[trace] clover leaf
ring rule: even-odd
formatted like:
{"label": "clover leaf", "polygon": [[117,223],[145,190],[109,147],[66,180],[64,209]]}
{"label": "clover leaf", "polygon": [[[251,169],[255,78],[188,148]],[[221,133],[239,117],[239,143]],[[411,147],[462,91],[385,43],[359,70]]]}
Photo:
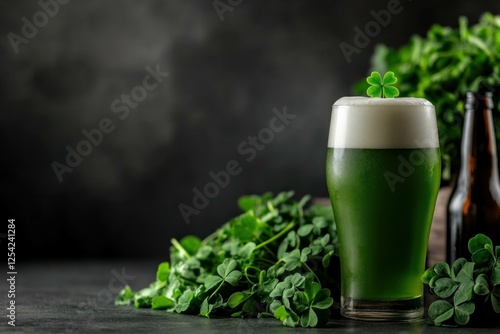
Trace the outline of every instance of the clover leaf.
{"label": "clover leaf", "polygon": [[210,303],[209,301],[210,297],[205,298],[201,305],[199,315],[203,316],[208,318],[210,314],[211,313],[216,309],[222,306],[223,304],[223,297],[219,294],[217,294],[217,297],[214,303]]}
{"label": "clover leaf", "polygon": [[208,291],[218,284],[222,284],[226,282],[236,287],[242,275],[240,271],[235,270],[238,264],[237,261],[231,258],[229,258],[224,260],[222,264],[218,265],[217,272],[219,276],[213,275],[207,277],[205,281],[205,286]]}
{"label": "clover leaf", "polygon": [[324,288],[322,289],[320,284],[309,279],[305,283],[304,291],[297,291],[295,294],[293,299],[295,308],[301,313],[300,321],[301,327],[316,327],[318,324],[323,325],[328,322],[329,314],[328,308],[333,304],[333,300],[330,296],[330,291]]}
{"label": "clover leaf", "polygon": [[166,309],[170,308],[175,305],[175,302],[173,300],[162,295],[161,296],[157,296],[152,299],[152,303],[151,308],[156,310]]}
{"label": "clover leaf", "polygon": [[[490,322],[498,326],[500,318],[495,314],[500,314],[500,260],[498,256],[498,246],[494,248],[490,238],[482,234],[478,234],[469,241],[468,245],[472,261],[468,262],[466,258],[458,258],[451,267],[447,263],[441,262],[437,263],[422,275],[422,281],[430,287],[430,291],[439,299],[430,305],[428,313],[436,326],[445,325],[466,325],[473,317],[475,321]],[[475,315],[476,305],[478,310]]]}
{"label": "clover leaf", "polygon": [[193,292],[191,290],[187,289],[182,294],[177,301],[177,303],[175,307],[175,312],[180,313],[184,312],[188,309],[190,305],[193,300],[194,296]]}
{"label": "clover leaf", "polygon": [[312,252],[312,250],[308,247],[306,247],[301,250],[296,249],[284,257],[283,260],[285,263],[285,270],[290,271],[305,264],[308,259],[308,257]]}
{"label": "clover leaf", "polygon": [[126,305],[130,305],[134,300],[134,293],[131,289],[130,286],[126,285],[119,293],[119,294],[115,301],[115,305],[123,306]]}
{"label": "clover leaf", "polygon": [[162,262],[164,263],[160,263],[158,267],[156,276],[158,281],[162,282],[166,282],[168,279],[170,272],[170,266],[168,262]]}
{"label": "clover leaf", "polygon": [[298,324],[300,318],[298,317],[296,313],[289,309],[287,309],[284,305],[280,305],[274,312],[274,316],[281,321],[282,321],[283,325],[287,326],[288,327],[295,327],[296,324]]}
{"label": "clover leaf", "polygon": [[366,80],[370,86],[367,90],[367,95],[373,98],[375,97],[382,98],[391,98],[395,97],[399,95],[399,90],[395,87],[391,86],[397,82],[397,78],[395,77],[394,72],[390,71],[385,74],[383,78],[381,76],[379,72],[374,71]]}
{"label": "clover leaf", "polygon": [[439,300],[430,305],[428,312],[430,317],[434,320],[434,324],[439,326],[444,322],[452,318],[453,317],[454,321],[459,325],[464,325],[468,323],[470,319],[470,315],[474,312],[475,308],[475,304],[472,302],[467,302],[457,306],[454,306],[446,301],[442,300]]}
{"label": "clover leaf", "polygon": [[305,279],[305,276],[298,273],[286,277],[283,282],[277,283],[273,290],[270,292],[269,296],[274,298],[281,297],[283,304],[288,308],[290,308],[290,303],[289,298],[293,297],[295,293],[298,289],[303,287]]}

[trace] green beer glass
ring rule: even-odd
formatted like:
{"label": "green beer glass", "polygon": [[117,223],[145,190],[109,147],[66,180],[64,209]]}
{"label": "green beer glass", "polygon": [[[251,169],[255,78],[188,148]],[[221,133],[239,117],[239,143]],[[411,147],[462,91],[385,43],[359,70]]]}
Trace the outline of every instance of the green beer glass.
{"label": "green beer glass", "polygon": [[423,314],[423,287],[421,276],[424,271],[428,239],[441,176],[439,144],[434,106],[428,100],[413,98],[385,98],[343,97],[333,105],[328,144],[326,171],[327,184],[339,236],[339,253],[341,265],[341,314],[350,318],[368,320],[404,321],[421,318]]}

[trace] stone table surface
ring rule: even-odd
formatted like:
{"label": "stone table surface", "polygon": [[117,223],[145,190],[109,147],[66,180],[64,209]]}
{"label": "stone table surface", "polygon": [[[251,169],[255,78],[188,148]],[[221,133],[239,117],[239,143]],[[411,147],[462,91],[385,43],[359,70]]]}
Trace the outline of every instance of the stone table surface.
{"label": "stone table surface", "polygon": [[[424,320],[412,323],[384,323],[362,322],[338,318],[332,319],[326,328],[308,329],[283,327],[279,321],[272,319],[208,319],[196,316],[181,315],[146,309],[136,309],[132,307],[117,307],[113,305],[113,298],[123,283],[129,283],[134,290],[143,287],[154,279],[155,271],[158,262],[146,261],[117,260],[113,261],[19,263],[17,267],[16,286],[16,328],[7,325],[8,319],[3,315],[3,323],[0,327],[0,332],[33,333],[92,333],[96,332],[117,333],[258,333],[327,333],[414,334],[425,333],[448,334],[500,333],[500,329],[442,328],[428,326]],[[3,306],[7,305],[7,286],[2,282],[0,294],[4,301]]]}

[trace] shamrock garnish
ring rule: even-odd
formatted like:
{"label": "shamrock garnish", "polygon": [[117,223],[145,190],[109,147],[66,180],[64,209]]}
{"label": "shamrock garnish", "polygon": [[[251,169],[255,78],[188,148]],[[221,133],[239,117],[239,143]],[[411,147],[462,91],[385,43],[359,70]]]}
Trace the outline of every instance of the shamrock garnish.
{"label": "shamrock garnish", "polygon": [[379,72],[373,71],[370,76],[366,79],[367,83],[371,85],[367,90],[367,94],[371,97],[391,98],[395,97],[399,95],[399,91],[396,87],[390,86],[397,82],[397,79],[392,71],[387,72],[382,79],[382,78]]}

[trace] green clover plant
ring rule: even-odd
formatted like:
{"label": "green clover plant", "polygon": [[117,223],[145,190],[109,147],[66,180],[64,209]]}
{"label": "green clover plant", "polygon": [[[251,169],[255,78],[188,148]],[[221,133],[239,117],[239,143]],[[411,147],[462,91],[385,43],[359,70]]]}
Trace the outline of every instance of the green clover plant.
{"label": "green clover plant", "polygon": [[391,98],[399,96],[399,90],[395,87],[391,86],[397,82],[397,78],[395,77],[394,72],[390,71],[385,74],[383,78],[379,72],[374,71],[366,80],[370,86],[367,90],[367,95],[373,98],[375,97],[382,98]]}
{"label": "green clover plant", "polygon": [[458,258],[451,267],[446,263],[442,262],[436,263],[433,267],[426,270],[422,277],[422,281],[429,286],[431,293],[439,299],[432,303],[428,311],[434,325],[461,326],[466,325],[471,322],[484,325],[489,324],[496,325],[500,324],[500,246],[493,247],[491,239],[483,234],[479,234],[469,240],[468,247],[472,257],[472,262],[468,262],[465,258]]}
{"label": "green clover plant", "polygon": [[305,196],[299,201],[292,200],[293,192],[283,192],[274,197],[270,194],[244,196],[237,203],[244,212],[223,225],[215,232],[203,240],[193,236],[187,236],[179,240],[171,239],[170,262],[161,263],[157,270],[156,281],[144,289],[134,292],[129,286],[125,287],[115,301],[115,305],[130,305],[185,314],[193,314],[208,318],[219,317],[274,317],[287,326],[315,327],[325,325],[329,320],[333,299],[329,294],[339,295],[339,281],[338,240],[331,206],[307,205],[311,196]]}

